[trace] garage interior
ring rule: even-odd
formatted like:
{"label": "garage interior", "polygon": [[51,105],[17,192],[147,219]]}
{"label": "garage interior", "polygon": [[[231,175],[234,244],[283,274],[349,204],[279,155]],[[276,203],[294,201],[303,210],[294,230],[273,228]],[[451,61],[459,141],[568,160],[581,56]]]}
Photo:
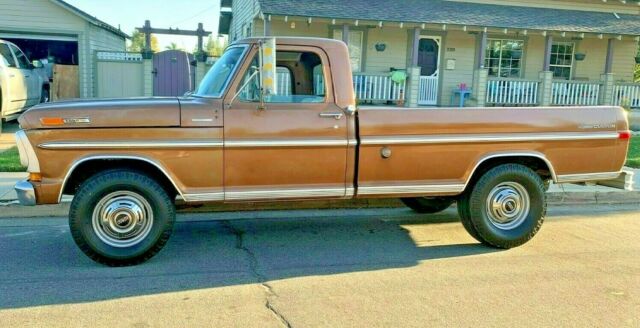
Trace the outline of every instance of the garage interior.
{"label": "garage interior", "polygon": [[20,35],[8,35],[0,33],[0,39],[6,40],[15,44],[24,52],[31,61],[38,60],[43,63],[49,77],[51,85],[51,100],[70,99],[79,98],[79,79],[78,70],[79,66],[78,43],[75,37],[63,37]]}

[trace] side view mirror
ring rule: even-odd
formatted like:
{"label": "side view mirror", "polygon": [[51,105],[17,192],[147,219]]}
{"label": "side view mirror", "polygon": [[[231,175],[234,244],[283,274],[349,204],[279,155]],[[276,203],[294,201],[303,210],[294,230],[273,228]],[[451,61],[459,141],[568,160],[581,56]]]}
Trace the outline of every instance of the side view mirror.
{"label": "side view mirror", "polygon": [[262,96],[266,96],[277,95],[276,70],[277,63],[276,56],[276,42],[275,38],[270,38],[263,40],[260,44],[260,71],[262,91]]}
{"label": "side view mirror", "polygon": [[44,67],[43,63],[39,60],[34,60],[32,63],[32,68],[42,68]]}

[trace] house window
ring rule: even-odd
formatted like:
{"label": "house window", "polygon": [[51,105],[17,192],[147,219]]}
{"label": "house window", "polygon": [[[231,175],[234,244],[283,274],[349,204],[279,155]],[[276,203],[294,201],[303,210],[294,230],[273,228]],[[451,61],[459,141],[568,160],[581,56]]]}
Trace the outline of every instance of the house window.
{"label": "house window", "polygon": [[521,76],[521,71],[524,45],[524,41],[520,40],[498,39],[489,39],[486,51],[485,67],[489,70],[489,75],[493,76],[509,78],[517,78]]}
{"label": "house window", "polygon": [[554,42],[552,45],[550,61],[550,69],[553,73],[554,78],[571,80],[572,74],[573,61],[575,48],[575,43],[571,42]]}
{"label": "house window", "polygon": [[[360,72],[362,68],[363,47],[363,43],[364,35],[363,31],[349,31],[349,43],[348,45],[350,56],[352,71],[355,72]],[[333,38],[338,40],[342,40],[342,30],[337,29],[333,31]]]}

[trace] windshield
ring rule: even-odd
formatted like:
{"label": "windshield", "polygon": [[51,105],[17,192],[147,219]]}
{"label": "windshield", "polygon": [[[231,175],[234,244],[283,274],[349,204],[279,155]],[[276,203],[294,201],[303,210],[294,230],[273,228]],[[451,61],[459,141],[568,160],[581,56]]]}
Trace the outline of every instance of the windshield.
{"label": "windshield", "polygon": [[231,47],[223,54],[221,58],[217,60],[213,66],[205,76],[194,95],[204,97],[221,97],[235,69],[241,62],[246,46],[240,47]]}

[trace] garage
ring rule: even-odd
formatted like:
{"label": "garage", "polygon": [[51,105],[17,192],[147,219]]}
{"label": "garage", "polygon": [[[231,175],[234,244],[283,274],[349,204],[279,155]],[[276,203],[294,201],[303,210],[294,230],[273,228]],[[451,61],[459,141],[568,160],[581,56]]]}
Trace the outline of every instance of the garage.
{"label": "garage", "polygon": [[44,64],[51,82],[51,96],[52,100],[75,98],[90,98],[96,96],[94,79],[95,73],[95,51],[125,51],[127,35],[120,30],[73,6],[62,0],[0,0],[0,39],[9,41],[17,45],[32,60],[40,60]]}

